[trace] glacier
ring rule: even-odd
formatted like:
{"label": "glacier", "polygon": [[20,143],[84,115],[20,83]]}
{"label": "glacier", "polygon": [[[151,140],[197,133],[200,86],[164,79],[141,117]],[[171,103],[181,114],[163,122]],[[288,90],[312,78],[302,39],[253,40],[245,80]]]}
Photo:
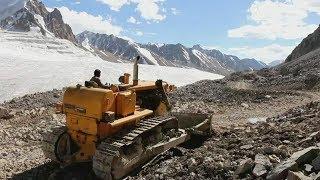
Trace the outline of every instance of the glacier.
{"label": "glacier", "polygon": [[[0,102],[6,101],[10,99],[32,93],[46,91],[54,89],[60,89],[67,86],[79,84],[83,84],[85,80],[90,79],[95,69],[101,69],[102,73],[101,81],[111,83],[117,83],[118,77],[124,73],[127,72],[132,74],[132,64],[122,63],[113,63],[102,60],[91,52],[75,45],[69,41],[51,37],[47,37],[35,32],[15,32],[0,30]],[[139,74],[139,78],[143,80],[153,80],[162,79],[177,86],[181,86],[205,79],[220,79],[224,76],[189,68],[189,69],[170,67],[147,65],[140,65]]]}

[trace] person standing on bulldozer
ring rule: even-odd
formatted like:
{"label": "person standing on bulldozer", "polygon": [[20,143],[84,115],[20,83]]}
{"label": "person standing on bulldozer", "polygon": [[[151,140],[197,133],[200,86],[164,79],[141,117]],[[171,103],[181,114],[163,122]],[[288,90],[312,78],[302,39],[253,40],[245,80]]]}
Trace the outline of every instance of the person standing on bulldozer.
{"label": "person standing on bulldozer", "polygon": [[97,68],[94,72],[94,76],[90,79],[91,82],[95,82],[98,86],[100,88],[108,89],[109,87],[109,86],[102,84],[100,79],[101,73],[102,72],[98,69]]}

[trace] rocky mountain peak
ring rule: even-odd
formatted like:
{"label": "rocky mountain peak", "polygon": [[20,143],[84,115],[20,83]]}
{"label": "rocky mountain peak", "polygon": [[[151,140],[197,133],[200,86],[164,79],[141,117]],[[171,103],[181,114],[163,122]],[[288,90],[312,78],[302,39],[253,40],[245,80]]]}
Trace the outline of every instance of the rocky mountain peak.
{"label": "rocky mountain peak", "polygon": [[55,9],[48,15],[52,18],[57,19],[57,20],[62,22],[63,21],[62,16],[60,12],[57,8],[53,8]]}
{"label": "rocky mountain peak", "polygon": [[285,62],[289,62],[299,58],[300,57],[307,54],[312,51],[317,49],[320,48],[320,24],[319,26],[313,33],[309,35],[304,39],[303,40],[293,51],[287,58]]}
{"label": "rocky mountain peak", "polygon": [[45,6],[41,1],[35,0],[30,0],[28,1],[27,1],[25,6],[29,11],[42,16],[43,17],[47,16],[49,13]]}
{"label": "rocky mountain peak", "polygon": [[70,26],[64,23],[62,16],[59,10],[55,8],[52,12],[49,12],[41,1],[35,0],[29,0],[24,3],[19,3],[13,8],[12,8],[9,0],[7,3],[8,8],[10,8],[10,12],[7,10],[6,16],[0,20],[0,28],[11,31],[22,31],[26,32],[31,31],[37,31],[41,33],[46,36],[54,36],[62,39],[66,39],[72,42],[76,43],[76,39],[74,35]]}
{"label": "rocky mountain peak", "polygon": [[196,44],[198,45],[194,45],[192,48],[192,49],[199,50],[200,51],[204,49],[200,46],[202,45]]}
{"label": "rocky mountain peak", "polygon": [[76,42],[76,39],[70,26],[69,25],[64,23],[62,16],[60,12],[56,7],[54,10],[45,17],[44,18],[46,25],[50,32],[54,33],[55,36],[60,38],[69,40],[72,42]]}

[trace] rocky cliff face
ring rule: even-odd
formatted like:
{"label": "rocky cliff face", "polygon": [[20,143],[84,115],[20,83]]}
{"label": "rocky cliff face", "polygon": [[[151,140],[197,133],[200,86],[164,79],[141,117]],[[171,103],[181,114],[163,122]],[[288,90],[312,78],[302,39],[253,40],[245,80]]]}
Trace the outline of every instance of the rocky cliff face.
{"label": "rocky cliff face", "polygon": [[310,52],[319,48],[320,48],[320,25],[313,33],[309,35],[295,48],[291,54],[287,57],[286,62],[289,62],[298,58]]}
{"label": "rocky cliff face", "polygon": [[[112,53],[116,58],[123,59],[128,61],[132,60],[135,56],[140,55],[144,58],[141,63],[156,65],[182,67],[189,67],[225,75],[237,71],[261,69],[267,67],[267,65],[254,59],[244,59],[242,60],[235,56],[224,54],[217,50],[209,50],[204,48],[199,45],[196,45],[191,48],[185,46],[181,44],[164,44],[160,45],[156,44],[140,44],[111,35],[100,34],[87,31],[77,35],[78,42],[88,49],[105,53]],[[114,61],[111,58],[106,60]]]}
{"label": "rocky cliff face", "polygon": [[40,31],[43,35],[54,36],[60,38],[69,40],[75,43],[76,41],[75,37],[69,25],[65,24],[62,18],[61,14],[57,8],[52,12],[48,11],[43,3],[37,0],[29,0],[22,4],[18,4],[22,7],[16,7],[17,11],[7,14],[8,16],[0,20],[0,28],[5,29],[11,31],[21,31],[25,32],[32,31]]}
{"label": "rocky cliff face", "polygon": [[55,36],[63,39],[67,39],[73,42],[76,42],[76,39],[70,26],[69,25],[64,23],[62,16],[59,10],[55,8],[55,9],[46,16],[45,16],[44,20],[49,31],[53,33]]}

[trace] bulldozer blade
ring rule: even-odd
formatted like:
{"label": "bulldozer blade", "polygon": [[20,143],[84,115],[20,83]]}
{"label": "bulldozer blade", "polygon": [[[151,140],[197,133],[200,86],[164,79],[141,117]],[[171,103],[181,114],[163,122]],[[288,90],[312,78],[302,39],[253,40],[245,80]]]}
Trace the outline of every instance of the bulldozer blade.
{"label": "bulldozer blade", "polygon": [[185,113],[177,112],[173,112],[170,114],[178,119],[179,127],[179,128],[184,129],[190,134],[193,135],[197,135],[210,136],[212,131],[212,119],[211,114],[201,113]]}

